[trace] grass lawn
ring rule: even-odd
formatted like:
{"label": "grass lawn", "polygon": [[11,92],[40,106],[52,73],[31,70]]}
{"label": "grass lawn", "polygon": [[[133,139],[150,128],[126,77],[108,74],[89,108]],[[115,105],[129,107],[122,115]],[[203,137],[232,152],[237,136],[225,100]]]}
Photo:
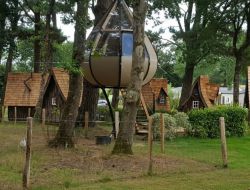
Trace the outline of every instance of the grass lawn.
{"label": "grass lawn", "polygon": [[[147,158],[147,141],[135,140],[133,156],[114,156],[110,155],[113,145],[103,146],[96,146],[93,137],[104,130],[93,129],[90,133],[90,139],[85,139],[80,136],[76,139],[77,143],[75,150],[49,149],[46,145],[46,132],[41,130],[40,125],[35,125],[33,130],[31,180],[31,184],[32,190],[61,190],[68,189],[77,190],[88,189],[115,190],[119,189],[124,190],[150,189],[189,190],[250,190],[250,136],[239,138],[227,138],[228,146],[229,168],[225,169],[221,167],[222,163],[220,149],[220,141],[217,139],[205,139],[179,138],[165,144],[165,154],[160,154],[160,144],[154,141],[153,152],[154,158],[153,167],[154,174],[151,176],[147,176],[148,159]],[[21,124],[13,125],[6,123],[0,125],[0,190],[17,190],[22,189],[22,171],[24,164],[24,153],[18,145],[21,139],[25,137],[26,129],[25,124]]]}

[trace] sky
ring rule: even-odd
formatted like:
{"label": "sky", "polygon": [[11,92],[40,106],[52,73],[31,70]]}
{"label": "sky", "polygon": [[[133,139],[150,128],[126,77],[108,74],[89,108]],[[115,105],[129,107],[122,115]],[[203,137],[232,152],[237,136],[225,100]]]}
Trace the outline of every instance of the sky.
{"label": "sky", "polygon": [[[162,11],[154,15],[153,18],[157,18],[156,19],[161,21],[161,24],[157,26],[156,27],[153,20],[148,20],[147,18],[145,28],[147,30],[157,31],[161,28],[165,29],[165,33],[162,36],[163,39],[171,40],[171,34],[168,29],[169,26],[176,26],[176,22],[173,20],[164,18],[164,12]],[[69,41],[73,42],[74,38],[74,24],[70,24],[66,25],[61,22],[59,17],[58,20],[58,26],[62,31],[64,35],[68,37],[68,41]],[[87,35],[89,35],[90,34],[92,29],[90,29],[87,31]],[[94,17],[93,14],[90,14],[90,16],[93,20]],[[91,11],[89,12],[91,13]]]}

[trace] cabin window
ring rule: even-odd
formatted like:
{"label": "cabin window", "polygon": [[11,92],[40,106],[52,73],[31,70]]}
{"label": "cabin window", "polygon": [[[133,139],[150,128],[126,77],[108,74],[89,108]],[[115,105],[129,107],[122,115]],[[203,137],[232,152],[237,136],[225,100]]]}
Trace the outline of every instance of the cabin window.
{"label": "cabin window", "polygon": [[198,97],[199,96],[199,92],[197,88],[195,88],[194,91],[194,96]]}
{"label": "cabin window", "polygon": [[191,107],[195,108],[199,108],[199,101],[193,101],[193,106]]}
{"label": "cabin window", "polygon": [[164,106],[166,103],[166,96],[162,94],[161,94],[159,98],[159,104],[163,104]]}
{"label": "cabin window", "polygon": [[124,32],[122,35],[122,55],[125,56],[131,56],[133,51],[133,33]]}
{"label": "cabin window", "polygon": [[95,52],[92,53],[97,56],[119,56],[120,52],[120,33],[116,32],[105,32],[101,37],[97,45]]}
{"label": "cabin window", "polygon": [[57,105],[56,102],[56,98],[54,96],[51,101],[52,105],[56,106]]}

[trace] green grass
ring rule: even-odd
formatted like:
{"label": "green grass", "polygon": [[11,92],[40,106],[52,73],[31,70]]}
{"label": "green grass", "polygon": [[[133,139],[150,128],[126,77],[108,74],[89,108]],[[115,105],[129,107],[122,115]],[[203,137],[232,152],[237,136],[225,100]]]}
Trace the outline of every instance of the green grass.
{"label": "green grass", "polygon": [[[154,142],[153,151],[153,160],[154,158],[153,170],[154,174],[150,176],[145,175],[148,167],[147,156],[148,149],[146,141],[136,140],[134,146],[134,156],[111,156],[110,153],[113,145],[96,147],[93,140],[78,139],[77,149],[71,150],[60,150],[50,149],[46,147],[46,139],[39,125],[36,124],[33,129],[32,161],[31,174],[31,184],[32,190],[62,190],[66,189],[75,190],[89,189],[113,190],[147,190],[156,189],[163,190],[167,189],[172,190],[246,190],[250,189],[250,136],[239,138],[231,138],[227,139],[228,145],[228,151],[229,167],[223,170],[222,165],[219,139],[208,139],[178,138],[172,141],[166,141],[164,154],[160,154],[160,142]],[[16,190],[21,189],[22,179],[22,172],[24,161],[24,153],[18,146],[20,140],[25,137],[26,131],[25,124],[19,124],[15,125],[6,123],[0,125],[0,190],[7,190],[11,189]]]}

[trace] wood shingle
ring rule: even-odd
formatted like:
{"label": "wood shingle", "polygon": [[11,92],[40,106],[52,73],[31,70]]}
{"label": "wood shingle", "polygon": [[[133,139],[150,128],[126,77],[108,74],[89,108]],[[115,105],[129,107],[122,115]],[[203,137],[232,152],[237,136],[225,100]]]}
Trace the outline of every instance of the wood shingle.
{"label": "wood shingle", "polygon": [[15,107],[22,106],[28,106],[33,107],[31,106],[36,106],[39,96],[42,78],[40,73],[9,73],[7,79],[6,89],[5,93],[4,106],[17,106]]}

